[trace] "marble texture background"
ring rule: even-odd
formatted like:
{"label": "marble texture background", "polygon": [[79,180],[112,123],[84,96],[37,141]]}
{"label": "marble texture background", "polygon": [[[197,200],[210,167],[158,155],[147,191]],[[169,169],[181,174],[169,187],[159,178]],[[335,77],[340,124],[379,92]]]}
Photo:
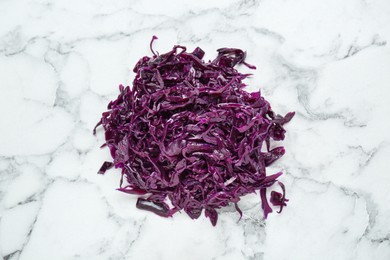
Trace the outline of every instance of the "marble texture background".
{"label": "marble texture background", "polygon": [[[5,260],[88,259],[177,260],[199,260],[366,259],[390,259],[390,86],[390,2],[386,0],[288,0],[142,1],[0,0],[0,254]],[[244,211],[244,218],[237,223],[239,216],[230,208],[222,209],[217,227],[213,228],[207,219],[191,220],[184,214],[177,214],[173,219],[165,219],[135,208],[136,198],[116,191],[120,178],[118,170],[111,170],[104,176],[95,174],[102,162],[110,158],[107,150],[98,148],[103,142],[103,133],[92,136],[92,129],[108,102],[117,95],[119,83],[131,84],[133,64],[142,56],[150,54],[148,45],[152,35],[159,36],[154,48],[164,53],[175,44],[187,45],[190,49],[200,46],[205,50],[207,60],[214,57],[218,47],[239,47],[248,51],[247,61],[258,68],[247,82],[252,90],[260,88],[277,113],[296,111],[296,117],[287,127],[286,154],[269,172],[281,169],[286,173],[280,178],[286,184],[289,203],[281,215],[272,213],[267,221],[263,221],[258,196],[246,196],[240,204]]]}

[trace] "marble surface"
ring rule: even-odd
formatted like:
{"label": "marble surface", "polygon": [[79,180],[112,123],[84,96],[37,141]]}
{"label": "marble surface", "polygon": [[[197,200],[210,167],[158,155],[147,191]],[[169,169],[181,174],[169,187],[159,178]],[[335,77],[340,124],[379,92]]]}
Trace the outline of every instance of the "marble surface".
{"label": "marble surface", "polygon": [[[320,1],[306,0],[284,1],[278,0],[146,1],[2,0],[0,6],[0,254],[6,260],[84,259],[185,260],[364,259],[390,259],[390,102],[390,2],[386,0],[338,0]],[[286,155],[269,172],[281,169],[286,173],[280,179],[285,183],[290,201],[282,214],[271,213],[267,221],[263,221],[258,196],[246,196],[240,204],[244,212],[242,221],[232,208],[221,209],[219,223],[214,229],[204,216],[195,222],[182,213],[168,220],[135,208],[136,198],[116,191],[120,178],[118,170],[112,170],[104,176],[95,174],[102,162],[110,157],[106,149],[99,149],[104,134],[92,135],[92,129],[108,102],[118,94],[117,85],[132,83],[132,66],[142,55],[150,55],[148,45],[152,35],[159,36],[154,48],[163,53],[176,44],[187,45],[190,49],[200,46],[206,51],[206,58],[213,58],[218,47],[239,47],[248,51],[248,62],[259,68],[247,82],[252,90],[260,88],[278,113],[296,111],[296,118],[287,126]]]}

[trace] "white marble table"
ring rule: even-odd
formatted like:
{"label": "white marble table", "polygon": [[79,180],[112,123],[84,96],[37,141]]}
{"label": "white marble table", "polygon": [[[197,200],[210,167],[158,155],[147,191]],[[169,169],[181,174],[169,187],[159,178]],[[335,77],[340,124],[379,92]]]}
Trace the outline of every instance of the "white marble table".
{"label": "white marble table", "polygon": [[[315,1],[311,0],[282,1],[278,0],[156,1],[52,1],[1,0],[0,5],[0,254],[5,260],[88,259],[175,260],[200,260],[365,259],[390,259],[390,2],[386,0]],[[244,212],[243,220],[237,222],[239,215],[230,208],[220,211],[219,221],[215,229],[204,216],[195,221],[181,213],[168,220],[135,208],[136,198],[116,191],[120,176],[118,170],[111,170],[104,176],[95,174],[102,162],[110,158],[107,149],[98,149],[103,142],[102,130],[94,137],[91,131],[108,102],[118,94],[117,85],[131,83],[133,65],[141,56],[150,54],[148,45],[152,35],[159,36],[154,48],[163,53],[176,44],[186,45],[190,49],[200,46],[206,51],[206,58],[213,58],[218,47],[239,47],[248,51],[247,61],[259,68],[247,82],[252,90],[260,88],[277,113],[296,111],[296,118],[287,126],[286,155],[268,171],[284,170],[285,174],[280,178],[286,185],[289,204],[280,215],[273,213],[263,222],[258,195],[245,197],[240,204]]]}

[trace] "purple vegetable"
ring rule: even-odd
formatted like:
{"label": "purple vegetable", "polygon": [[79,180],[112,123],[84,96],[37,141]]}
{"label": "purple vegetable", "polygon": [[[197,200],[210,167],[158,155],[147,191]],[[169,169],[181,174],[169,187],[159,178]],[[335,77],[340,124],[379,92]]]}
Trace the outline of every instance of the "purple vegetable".
{"label": "purple vegetable", "polygon": [[104,162],[100,169],[99,168],[98,174],[103,174],[109,169],[113,167],[115,165],[111,162]]}
{"label": "purple vegetable", "polygon": [[283,183],[279,182],[277,183],[281,186],[283,194],[282,194],[278,192],[274,191],[271,192],[271,200],[270,198],[271,203],[275,206],[280,206],[278,213],[281,213],[284,206],[287,206],[287,204],[286,204],[289,200],[285,198],[285,187]]}
{"label": "purple vegetable", "polygon": [[[152,44],[157,37],[153,36],[150,46],[154,57],[142,57],[133,69],[136,74],[132,88],[119,86],[120,93],[117,99],[110,102],[97,126],[102,125],[105,131],[105,145],[110,149],[114,166],[123,170],[119,190],[130,194],[143,195],[137,201],[137,208],[151,211],[163,217],[168,217],[182,209],[194,220],[202,214],[202,210],[215,226],[218,218],[217,210],[233,202],[241,217],[242,213],[237,204],[241,196],[259,191],[265,218],[272,210],[266,198],[266,189],[271,186],[282,173],[266,176],[266,167],[282,156],[286,152],[282,146],[270,150],[271,140],[283,140],[285,136],[283,125],[291,120],[295,113],[291,112],[285,116],[277,115],[272,111],[269,103],[257,92],[249,93],[244,90],[246,85],[242,82],[249,75],[239,73],[234,67],[240,63],[254,69],[255,67],[244,62],[246,53],[240,49],[226,48],[219,49],[217,57],[212,61],[207,63],[203,61],[204,51],[197,47],[193,52],[186,52],[186,47],[177,45],[170,52],[160,55],[152,50]],[[283,195],[277,192],[271,192],[271,202],[282,209],[286,204],[284,184],[281,184]],[[113,165],[105,162],[98,173],[103,173]],[[167,198],[172,203],[172,209],[166,202]],[[267,152],[260,149],[265,145]]]}

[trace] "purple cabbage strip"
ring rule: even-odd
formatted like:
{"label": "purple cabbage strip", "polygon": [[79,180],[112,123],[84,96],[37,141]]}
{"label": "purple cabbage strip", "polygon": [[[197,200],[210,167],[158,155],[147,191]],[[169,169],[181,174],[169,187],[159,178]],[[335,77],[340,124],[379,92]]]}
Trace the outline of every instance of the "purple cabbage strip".
{"label": "purple cabbage strip", "polygon": [[[250,74],[242,74],[234,68],[237,64],[242,64],[252,69],[256,68],[245,62],[246,53],[240,49],[228,48],[217,49],[219,55],[212,61],[207,63],[203,61],[204,51],[198,47],[191,53],[187,52],[185,47],[176,45],[170,52],[163,54],[154,51],[152,47],[153,41],[158,38],[153,36],[150,47],[154,57],[142,57],[135,66],[134,70],[136,74],[132,88],[119,85],[120,95],[108,104],[108,111],[103,113],[101,119],[95,128],[102,124],[105,131],[105,143],[102,147],[108,146],[114,163],[104,162],[98,173],[102,174],[113,166],[122,170],[122,177],[119,190],[123,192],[142,196],[137,201],[137,208],[151,211],[163,217],[169,217],[182,209],[193,219],[198,218],[202,212],[210,219],[212,225],[216,225],[218,217],[217,209],[233,203],[241,217],[242,213],[237,204],[241,196],[259,191],[265,218],[272,210],[268,203],[266,192],[267,188],[274,184],[282,173],[267,176],[265,168],[285,154],[283,146],[270,149],[271,140],[279,141],[284,139],[286,130],[282,126],[293,118],[294,112],[287,113],[284,117],[273,112],[269,103],[257,92],[249,93],[243,89],[247,86],[242,81]],[[286,203],[284,184],[278,182],[282,189],[283,194],[272,190],[270,202],[275,206],[279,206],[281,212]],[[166,202],[167,198],[172,203],[171,209]],[[264,144],[267,152],[261,151]]]}

